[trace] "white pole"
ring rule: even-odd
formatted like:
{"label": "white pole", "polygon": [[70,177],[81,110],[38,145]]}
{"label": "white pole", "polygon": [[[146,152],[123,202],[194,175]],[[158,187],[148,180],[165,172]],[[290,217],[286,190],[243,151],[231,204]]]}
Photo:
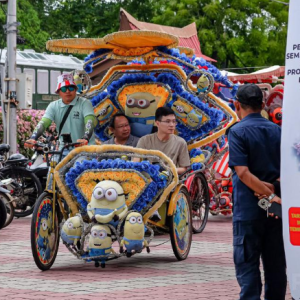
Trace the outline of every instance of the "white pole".
{"label": "white pole", "polygon": [[10,144],[10,154],[16,153],[17,149],[17,130],[16,107],[16,44],[17,30],[16,7],[16,0],[9,0],[7,10],[7,51],[8,73],[7,83],[8,99],[10,108],[9,119],[7,119],[8,123],[8,140]]}

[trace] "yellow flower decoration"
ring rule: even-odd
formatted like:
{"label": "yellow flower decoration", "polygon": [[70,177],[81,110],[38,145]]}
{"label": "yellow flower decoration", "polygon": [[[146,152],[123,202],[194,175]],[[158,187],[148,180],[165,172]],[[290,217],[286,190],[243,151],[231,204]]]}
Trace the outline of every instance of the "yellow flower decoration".
{"label": "yellow flower decoration", "polygon": [[201,163],[205,161],[205,157],[204,154],[200,154],[200,155],[193,158],[191,158],[191,163]]}
{"label": "yellow flower decoration", "polygon": [[77,183],[77,187],[89,202],[92,196],[93,190],[98,181],[110,180],[119,182],[123,188],[124,192],[127,196],[126,204],[128,205],[134,201],[135,201],[137,197],[140,193],[145,187],[147,182],[137,173],[133,172],[117,170],[116,171],[112,170],[113,171],[94,171],[86,172],[80,176]]}

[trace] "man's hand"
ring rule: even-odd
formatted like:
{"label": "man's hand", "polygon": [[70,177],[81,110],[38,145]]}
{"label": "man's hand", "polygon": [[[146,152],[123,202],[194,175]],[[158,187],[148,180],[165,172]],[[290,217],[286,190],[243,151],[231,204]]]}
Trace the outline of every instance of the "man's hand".
{"label": "man's hand", "polygon": [[281,198],[279,198],[279,197],[275,195],[275,197],[269,202],[273,203],[271,202],[276,202],[281,205],[282,203]]}
{"label": "man's hand", "polygon": [[88,141],[85,139],[79,139],[78,138],[77,143],[79,143],[81,144],[76,147],[78,147],[88,145]]}
{"label": "man's hand", "polygon": [[[269,202],[273,203],[271,202],[275,202],[281,205],[281,198],[280,198],[277,196],[276,196]],[[274,215],[274,213],[269,213],[269,216],[274,217],[276,218],[274,219],[278,219],[279,217]]]}
{"label": "man's hand", "polygon": [[259,194],[258,193],[254,193],[255,196],[258,197],[259,201],[260,200],[264,198],[268,198],[268,196]]}
{"label": "man's hand", "polygon": [[26,148],[34,148],[34,147],[37,142],[37,141],[33,139],[28,139],[30,140],[25,141],[24,146]]}
{"label": "man's hand", "polygon": [[268,187],[272,192],[273,194],[274,192],[274,185],[270,183],[263,181],[262,181],[264,185]]}

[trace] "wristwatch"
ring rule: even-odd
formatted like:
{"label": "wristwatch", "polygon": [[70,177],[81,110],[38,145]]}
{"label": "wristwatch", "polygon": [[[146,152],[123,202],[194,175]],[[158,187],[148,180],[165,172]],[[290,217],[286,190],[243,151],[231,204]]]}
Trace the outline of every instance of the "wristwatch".
{"label": "wristwatch", "polygon": [[269,200],[267,201],[270,201],[276,196],[273,192],[267,199]]}

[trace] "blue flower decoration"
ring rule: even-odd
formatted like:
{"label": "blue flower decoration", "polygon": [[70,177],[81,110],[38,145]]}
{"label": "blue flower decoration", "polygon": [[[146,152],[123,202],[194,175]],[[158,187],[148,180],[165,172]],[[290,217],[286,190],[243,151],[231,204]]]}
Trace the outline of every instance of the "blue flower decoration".
{"label": "blue flower decoration", "polygon": [[74,167],[73,167],[66,173],[65,178],[65,182],[72,192],[78,203],[83,214],[87,214],[86,213],[87,202],[77,188],[75,184],[76,179],[85,171],[112,169],[130,169],[135,170],[139,172],[146,172],[151,177],[152,181],[136,201],[132,208],[140,212],[142,210],[148,205],[152,202],[153,198],[158,194],[160,190],[164,189],[167,185],[167,181],[159,176],[159,165],[153,165],[148,161],[137,162],[125,161],[119,158],[115,159],[101,160],[100,162],[95,159],[91,160],[84,160],[81,162],[76,162]]}

